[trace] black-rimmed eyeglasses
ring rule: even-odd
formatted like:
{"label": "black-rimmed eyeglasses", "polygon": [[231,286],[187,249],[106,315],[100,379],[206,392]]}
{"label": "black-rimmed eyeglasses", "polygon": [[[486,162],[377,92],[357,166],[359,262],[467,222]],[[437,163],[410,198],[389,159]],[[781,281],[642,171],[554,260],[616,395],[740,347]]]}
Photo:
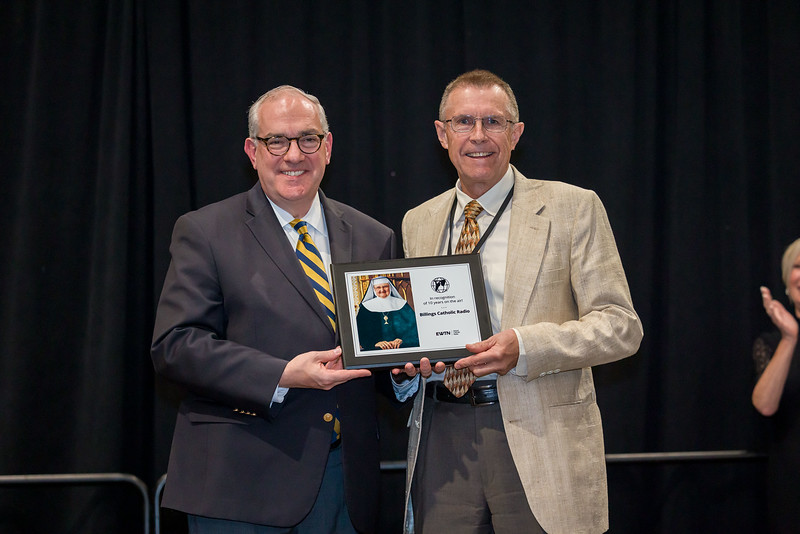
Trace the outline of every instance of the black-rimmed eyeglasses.
{"label": "black-rimmed eyeglasses", "polygon": [[263,142],[269,152],[276,156],[280,156],[286,154],[290,147],[292,141],[296,141],[300,151],[306,154],[312,154],[316,152],[320,149],[322,141],[327,134],[310,134],[297,137],[273,136],[265,138],[259,136],[255,138]]}
{"label": "black-rimmed eyeglasses", "polygon": [[476,122],[481,121],[483,129],[486,131],[497,133],[505,131],[508,125],[517,122],[507,119],[502,116],[496,116],[476,117],[469,115],[457,115],[443,122],[449,123],[452,130],[457,133],[464,133],[472,131],[474,129]]}

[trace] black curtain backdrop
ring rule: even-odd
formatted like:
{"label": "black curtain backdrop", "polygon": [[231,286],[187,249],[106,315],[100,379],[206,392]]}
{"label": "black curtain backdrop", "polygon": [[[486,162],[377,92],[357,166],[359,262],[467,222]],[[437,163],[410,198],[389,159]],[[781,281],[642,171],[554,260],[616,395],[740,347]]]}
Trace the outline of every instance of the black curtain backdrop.
{"label": "black curtain backdrop", "polygon": [[[249,188],[257,179],[243,152],[248,105],[266,90],[287,82],[317,95],[325,106],[334,136],[333,158],[322,187],[328,195],[374,216],[398,231],[404,211],[453,185],[456,175],[435,137],[433,124],[444,85],[462,71],[481,67],[497,72],[515,88],[526,130],[511,160],[529,177],[564,180],[597,191],[606,205],[646,336],[637,357],[594,369],[609,453],[761,449],[764,426],[749,403],[753,377],[750,350],[755,335],[771,327],[760,305],[759,284],[782,296],[779,261],[783,247],[800,234],[800,4],[796,0],[608,1],[275,2],[118,0],[67,2],[8,0],[0,3],[0,166],[3,184],[0,204],[0,474],[127,472],[142,478],[152,491],[165,471],[178,391],[154,378],[148,351],[155,305],[169,260],[167,248],[173,222],[181,214]],[[611,533],[764,531],[763,461],[609,465]],[[123,487],[0,486],[0,532],[142,532],[141,505],[136,492]],[[404,459],[406,414],[384,410],[383,460]],[[383,530],[399,532],[403,472],[384,475]],[[180,532],[180,517],[166,513],[164,531]]]}

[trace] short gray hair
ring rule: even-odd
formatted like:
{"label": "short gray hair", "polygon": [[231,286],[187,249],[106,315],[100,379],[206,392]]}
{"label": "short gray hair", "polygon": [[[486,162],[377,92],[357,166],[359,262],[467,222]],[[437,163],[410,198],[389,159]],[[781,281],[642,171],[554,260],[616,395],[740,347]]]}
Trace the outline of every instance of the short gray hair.
{"label": "short gray hair", "polygon": [[293,92],[310,101],[317,109],[317,114],[320,120],[323,132],[327,134],[329,130],[329,127],[324,109],[318,98],[300,89],[290,85],[282,85],[268,91],[259,97],[250,107],[248,111],[248,127],[249,137],[254,138],[259,135],[259,113],[261,105],[266,101],[277,96],[279,94],[285,92]]}
{"label": "short gray hair", "polygon": [[444,91],[439,108],[439,120],[443,121],[447,119],[444,115],[445,108],[449,97],[453,90],[463,87],[490,88],[496,86],[500,88],[506,95],[509,101],[507,110],[511,116],[510,118],[515,122],[519,122],[519,108],[513,91],[508,83],[495,74],[489,71],[478,69],[461,74],[447,85]]}

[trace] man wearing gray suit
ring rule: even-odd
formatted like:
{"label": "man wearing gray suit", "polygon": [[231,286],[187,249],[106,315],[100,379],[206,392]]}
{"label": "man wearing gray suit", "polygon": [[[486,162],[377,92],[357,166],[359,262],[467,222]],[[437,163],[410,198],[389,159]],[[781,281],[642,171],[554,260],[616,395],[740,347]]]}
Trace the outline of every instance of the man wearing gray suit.
{"label": "man wearing gray suit", "polygon": [[172,258],[158,306],[151,352],[156,372],[187,389],[176,422],[162,505],[187,513],[190,533],[306,534],[372,532],[376,531],[379,487],[378,430],[374,380],[368,370],[343,370],[327,269],[329,264],[394,258],[396,237],[390,229],[348,206],[327,198],[318,187],[331,157],[333,140],[320,100],[296,88],[283,85],[262,95],[249,109],[249,134],[243,147],[259,177],[252,189],[178,218],[170,247]]}
{"label": "man wearing gray suit", "polygon": [[559,182],[526,179],[509,161],[524,128],[512,89],[501,79],[488,71],[471,71],[456,78],[446,87],[435,124],[438,138],[458,172],[456,187],[407,212],[402,227],[406,257],[441,255],[459,251],[467,212],[479,230],[468,248],[480,253],[494,336],[466,347],[473,354],[454,363],[454,368],[471,370],[477,379],[465,394],[448,390],[441,380],[445,365],[423,359],[417,369],[411,364],[393,371],[396,377],[422,375],[412,413],[407,476],[406,530],[421,533],[532,533],[569,534],[602,532],[608,529],[608,500],[601,419],[595,396],[591,367],[630,356],[637,351],[643,334],[604,207],[594,192]]}

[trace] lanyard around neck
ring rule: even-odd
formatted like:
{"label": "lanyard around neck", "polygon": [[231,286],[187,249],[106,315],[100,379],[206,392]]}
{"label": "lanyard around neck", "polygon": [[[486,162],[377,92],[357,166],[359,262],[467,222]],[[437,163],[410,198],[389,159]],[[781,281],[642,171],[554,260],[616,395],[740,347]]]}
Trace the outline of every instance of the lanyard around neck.
{"label": "lanyard around neck", "polygon": [[[513,184],[511,189],[504,200],[496,215],[487,229],[483,234],[471,253],[478,253],[485,241],[491,233],[508,205],[513,195],[514,189]],[[458,198],[456,194],[450,211],[449,218],[448,248],[447,253],[448,257],[452,255],[452,245],[453,223]]]}

